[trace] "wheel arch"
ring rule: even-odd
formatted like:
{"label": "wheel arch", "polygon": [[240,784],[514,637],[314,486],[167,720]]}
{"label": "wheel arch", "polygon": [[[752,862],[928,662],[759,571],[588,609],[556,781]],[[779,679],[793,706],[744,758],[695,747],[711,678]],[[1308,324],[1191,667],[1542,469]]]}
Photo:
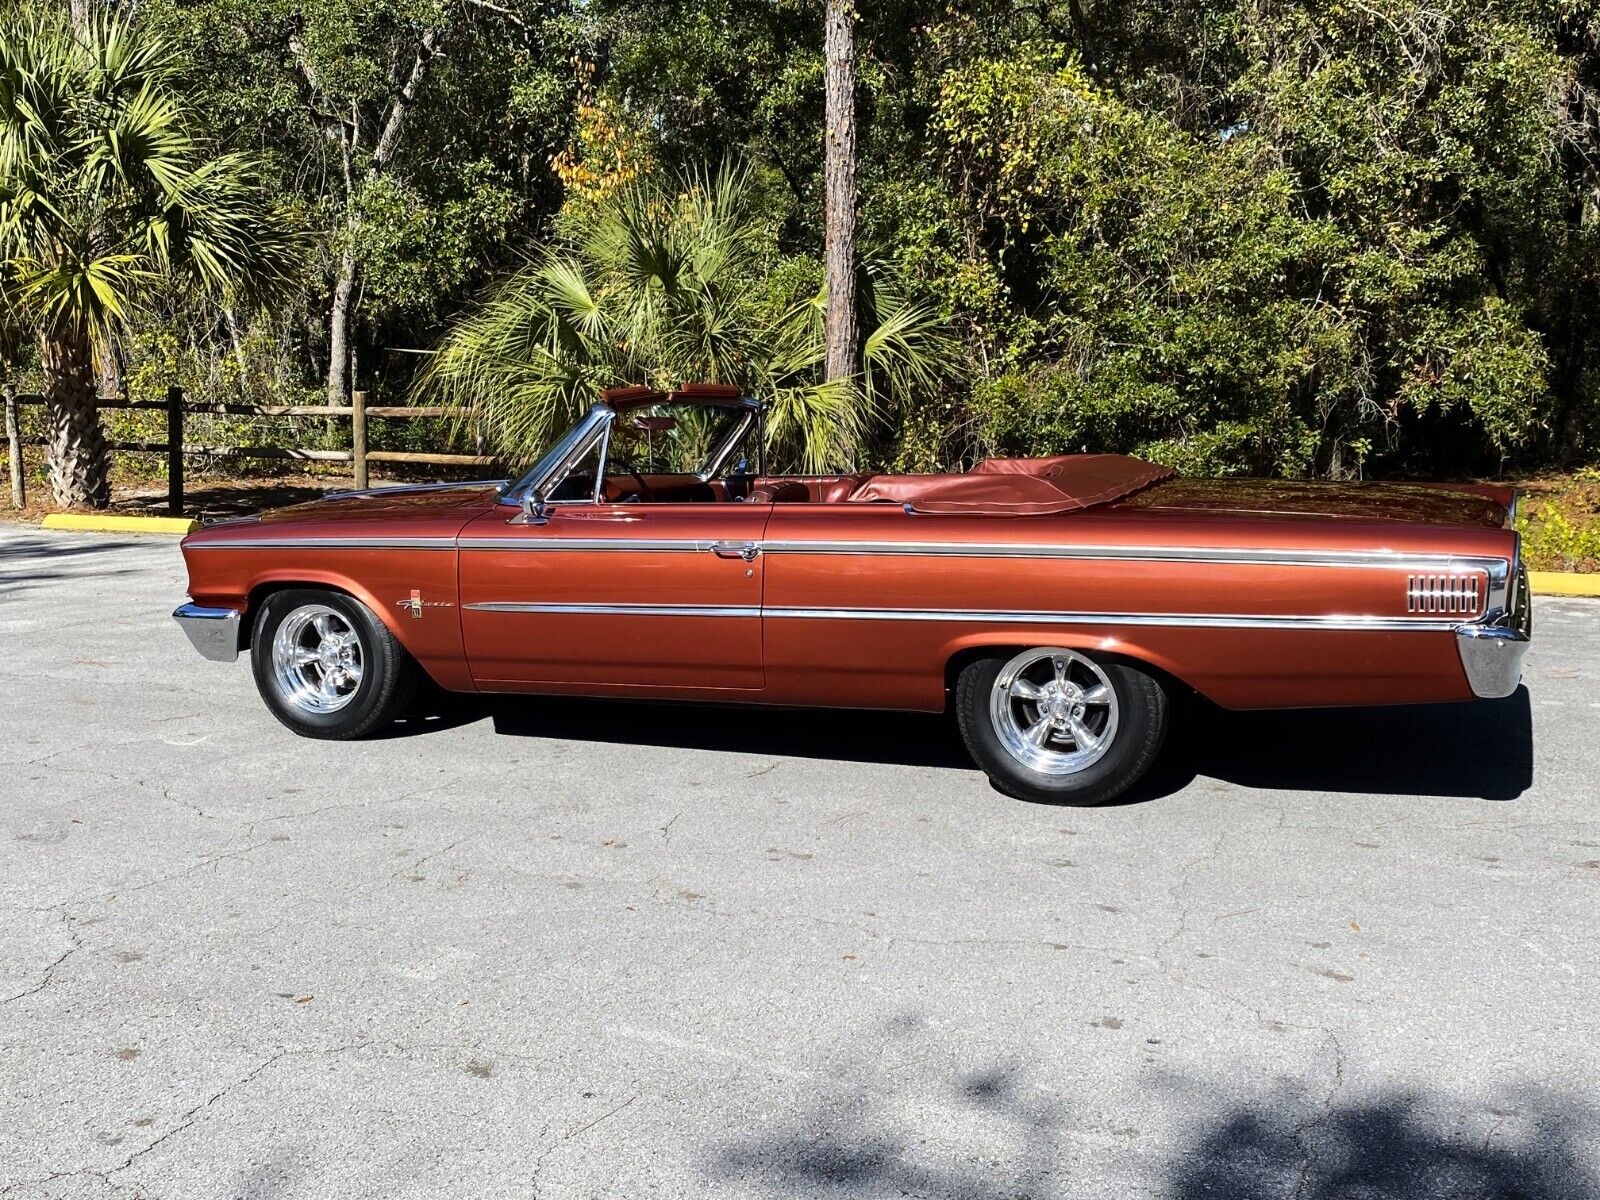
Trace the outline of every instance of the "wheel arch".
{"label": "wheel arch", "polygon": [[1102,636],[1089,636],[1056,628],[1047,629],[988,631],[959,639],[946,648],[944,674],[946,710],[954,703],[956,683],[962,671],[972,662],[989,657],[1009,657],[1024,650],[1041,646],[1057,646],[1082,652],[1099,661],[1121,662],[1154,675],[1170,695],[1178,693],[1200,695],[1199,690],[1187,682],[1168,659],[1135,642]]}
{"label": "wheel arch", "polygon": [[347,579],[332,573],[299,570],[280,573],[275,572],[253,581],[247,593],[246,606],[241,618],[241,651],[250,647],[255,624],[261,608],[272,595],[283,591],[300,589],[330,591],[358,601],[370,610],[412,657],[416,657],[407,646],[404,629],[367,590]]}

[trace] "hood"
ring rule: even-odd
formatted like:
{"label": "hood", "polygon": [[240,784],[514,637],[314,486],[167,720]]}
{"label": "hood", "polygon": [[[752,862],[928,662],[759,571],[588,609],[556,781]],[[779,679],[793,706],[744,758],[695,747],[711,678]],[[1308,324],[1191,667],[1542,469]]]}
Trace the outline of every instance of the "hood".
{"label": "hood", "polygon": [[274,524],[289,522],[439,515],[455,509],[480,508],[493,502],[502,480],[457,484],[404,486],[333,494],[317,499],[266,511],[242,520],[249,523]]}
{"label": "hood", "polygon": [[1230,515],[1258,518],[1319,518],[1331,521],[1374,521],[1494,529],[1505,527],[1512,492],[1463,484],[1459,490],[1446,485],[1377,482],[1344,483],[1261,479],[1223,479],[1177,479],[1159,483],[1115,505],[1119,509]]}
{"label": "hood", "polygon": [[266,545],[281,545],[285,539],[376,538],[389,541],[413,538],[452,538],[466,523],[495,504],[499,481],[452,485],[423,485],[336,494],[242,518],[210,523],[186,537],[182,546],[222,543],[237,546],[259,541]]}

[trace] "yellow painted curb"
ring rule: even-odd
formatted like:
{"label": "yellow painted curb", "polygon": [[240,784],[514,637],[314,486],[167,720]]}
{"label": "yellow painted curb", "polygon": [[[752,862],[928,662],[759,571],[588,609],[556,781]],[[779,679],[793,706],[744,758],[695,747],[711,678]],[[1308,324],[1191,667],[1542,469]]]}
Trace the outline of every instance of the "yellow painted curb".
{"label": "yellow painted curb", "polygon": [[121,515],[57,513],[46,515],[41,522],[43,528],[83,531],[175,534],[186,534],[201,527],[197,520],[182,517],[132,516]]}
{"label": "yellow painted curb", "polygon": [[1544,572],[1530,571],[1528,575],[1530,587],[1535,594],[1600,597],[1600,573]]}

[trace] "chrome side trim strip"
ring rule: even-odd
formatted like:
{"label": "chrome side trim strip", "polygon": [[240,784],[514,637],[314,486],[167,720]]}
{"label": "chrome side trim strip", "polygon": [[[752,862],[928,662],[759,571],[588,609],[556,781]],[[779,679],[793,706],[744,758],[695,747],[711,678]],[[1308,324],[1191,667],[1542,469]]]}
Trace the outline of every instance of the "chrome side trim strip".
{"label": "chrome side trim strip", "polygon": [[1460,622],[1341,614],[1325,615],[1220,615],[1141,613],[1103,613],[857,608],[766,608],[755,606],[699,606],[683,605],[480,602],[462,606],[469,611],[537,614],[726,617],[765,617],[791,619],[978,622],[996,624],[1130,625],[1183,627],[1317,629],[1349,631],[1451,632],[1458,628]]}
{"label": "chrome side trim strip", "polygon": [[503,613],[539,613],[552,614],[704,617],[758,617],[762,614],[759,606],[704,606],[682,605],[528,603],[510,602],[481,602],[463,605],[464,610]]}
{"label": "chrome side trim strip", "polygon": [[[1314,551],[1266,548],[1180,547],[1122,547],[1110,545],[1013,543],[797,541],[772,540],[759,543],[763,553],[1104,560],[1196,562],[1248,565],[1331,566],[1360,566],[1442,572],[1477,569],[1503,574],[1507,571],[1505,559],[1390,551]],[[714,539],[598,538],[552,538],[535,535],[525,537],[413,537],[341,536],[306,538],[216,538],[193,543],[191,548],[451,548],[516,551],[702,551],[710,548]]]}
{"label": "chrome side trim strip", "polygon": [[[1352,566],[1439,572],[1504,569],[1504,559],[1384,550],[1360,551],[1315,551],[1267,548],[1137,547],[1083,544],[1011,543],[801,541],[769,540],[759,543],[763,553],[1101,560],[1108,561],[1160,561],[1324,567]],[[527,551],[695,551],[709,548],[710,540],[630,538],[520,539],[465,536],[458,541],[461,548]]]}
{"label": "chrome side trim strip", "polygon": [[326,493],[321,498],[325,500],[345,499],[357,497],[384,496],[468,489],[479,490],[488,487],[503,488],[507,482],[505,478],[462,481],[452,481],[391,485],[365,489],[352,489]]}
{"label": "chrome side trim strip", "polygon": [[1455,630],[1460,622],[1427,620],[1350,614],[1302,615],[1115,613],[1091,613],[961,610],[766,608],[763,615],[771,618],[974,622],[1012,624],[1123,625],[1181,627],[1314,629],[1349,631],[1449,632]]}
{"label": "chrome side trim strip", "polygon": [[1472,568],[1488,569],[1490,563],[1504,564],[1504,560],[1469,556],[1426,554],[1389,550],[1318,550],[1222,547],[1124,546],[1084,544],[1021,543],[802,541],[769,540],[762,544],[766,553],[851,554],[909,556],[1074,559],[1199,562],[1233,564],[1266,564],[1308,566],[1371,566],[1391,568],[1415,567],[1420,571]]}
{"label": "chrome side trim strip", "polygon": [[712,549],[714,539],[586,538],[552,538],[547,535],[531,534],[527,538],[463,537],[456,542],[462,549],[477,550],[557,552],[564,551],[666,552],[679,551],[708,551]]}
{"label": "chrome side trim strip", "polygon": [[315,538],[266,537],[258,538],[210,538],[199,541],[192,541],[186,546],[188,550],[282,548],[307,549],[395,549],[454,550],[457,540],[452,536],[420,537],[344,536]]}

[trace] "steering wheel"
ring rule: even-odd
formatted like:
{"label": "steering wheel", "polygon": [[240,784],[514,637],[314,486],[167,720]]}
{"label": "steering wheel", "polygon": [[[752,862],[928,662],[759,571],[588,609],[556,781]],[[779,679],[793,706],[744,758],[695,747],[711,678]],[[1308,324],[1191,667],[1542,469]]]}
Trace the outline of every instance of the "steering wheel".
{"label": "steering wheel", "polygon": [[641,500],[646,501],[653,500],[653,495],[643,476],[632,467],[632,465],[624,468],[626,473],[634,479],[638,485],[638,490],[637,494]]}

